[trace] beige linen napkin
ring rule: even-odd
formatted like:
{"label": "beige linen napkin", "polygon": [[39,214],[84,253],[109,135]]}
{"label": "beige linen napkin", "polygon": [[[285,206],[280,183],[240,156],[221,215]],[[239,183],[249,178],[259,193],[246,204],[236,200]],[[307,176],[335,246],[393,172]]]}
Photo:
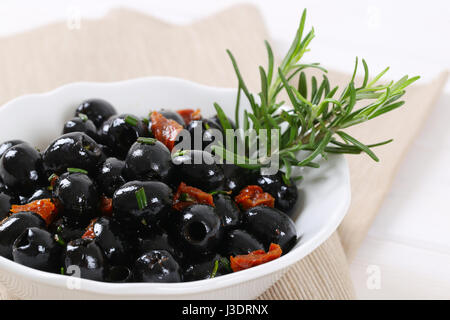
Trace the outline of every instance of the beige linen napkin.
{"label": "beige linen napkin", "polygon": [[[113,11],[103,19],[92,21],[81,19],[80,24],[56,23],[14,36],[0,39],[0,72],[2,79],[0,86],[0,104],[23,94],[47,91],[66,83],[77,81],[114,81],[153,75],[179,77],[214,86],[236,87],[236,77],[224,49],[230,49],[235,54],[242,72],[250,87],[257,90],[259,82],[258,65],[266,65],[266,58],[263,40],[268,38],[260,13],[253,6],[239,5],[188,26],[173,26],[139,13],[122,9]],[[380,148],[381,164],[374,164],[363,156],[349,158],[351,169],[354,200],[350,212],[340,229],[344,247],[336,233],[314,252],[291,268],[286,275],[260,298],[265,299],[343,299],[354,298],[345,251],[353,254],[364,236],[389,185],[395,170],[410,141],[418,131],[421,123],[436,98],[445,79],[441,76],[434,84],[412,88],[409,93],[407,107],[395,118],[360,129],[357,135],[367,142],[393,136],[398,140],[390,146]],[[338,82],[347,80],[349,76],[331,72],[330,78]],[[7,298],[7,293],[0,290],[0,298]]]}

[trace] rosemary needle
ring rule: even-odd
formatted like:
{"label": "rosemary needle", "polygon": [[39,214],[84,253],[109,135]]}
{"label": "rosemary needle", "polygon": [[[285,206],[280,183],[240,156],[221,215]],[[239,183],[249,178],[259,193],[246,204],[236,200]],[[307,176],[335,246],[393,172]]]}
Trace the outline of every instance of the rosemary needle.
{"label": "rosemary needle", "polygon": [[[309,51],[308,47],[315,35],[314,28],[305,34],[306,9],[304,10],[294,40],[280,65],[276,68],[270,43],[265,42],[268,55],[267,70],[260,66],[261,90],[256,96],[250,92],[239,70],[236,60],[231,52],[227,50],[238,81],[238,91],[235,109],[235,120],[237,127],[246,130],[255,128],[257,135],[252,142],[245,138],[245,155],[237,155],[234,150],[229,150],[220,145],[213,148],[228,161],[237,162],[236,159],[245,159],[244,163],[236,163],[242,167],[249,167],[250,159],[256,155],[251,153],[249,146],[256,141],[260,129],[278,129],[279,143],[277,148],[271,146],[269,139],[266,158],[278,153],[279,167],[284,168],[286,179],[290,178],[292,167],[320,167],[314,160],[319,156],[325,157],[329,153],[339,153],[358,154],[364,152],[374,160],[379,161],[372,148],[389,143],[393,140],[367,145],[342,130],[366,122],[401,107],[405,102],[399,99],[405,94],[405,88],[417,80],[420,76],[411,77],[405,76],[394,82],[383,84],[379,81],[389,68],[383,70],[369,81],[369,69],[366,61],[362,59],[364,74],[363,83],[357,84],[355,79],[360,61],[357,57],[352,75],[347,85],[341,90],[336,86],[332,86],[326,75],[327,70],[318,63],[303,64],[299,63],[304,54]],[[227,129],[231,126],[220,105],[216,102],[214,106],[222,126]],[[310,68],[320,69],[323,73],[321,82],[314,76],[308,77],[304,70]],[[287,111],[283,108],[284,102],[279,100],[279,95],[282,91],[286,92],[292,109]],[[250,104],[250,110],[240,110],[241,91]],[[252,163],[251,168],[264,167],[262,159],[257,157],[257,164]],[[309,151],[304,153],[299,156],[299,151]],[[240,118],[244,120],[242,126],[239,121]],[[291,83],[297,78],[297,84]]]}

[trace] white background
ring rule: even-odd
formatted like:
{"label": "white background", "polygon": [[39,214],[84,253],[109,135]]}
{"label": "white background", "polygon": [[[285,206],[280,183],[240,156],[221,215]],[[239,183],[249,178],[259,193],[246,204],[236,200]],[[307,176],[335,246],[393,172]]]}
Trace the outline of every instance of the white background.
{"label": "white background", "polygon": [[[448,82],[445,91],[403,164],[377,218],[351,267],[355,287],[359,298],[450,298],[450,183],[450,82]],[[390,76],[395,78],[405,74],[422,76],[422,81],[427,81],[443,70],[450,70],[450,2],[446,1],[376,0],[356,1],[282,1],[254,0],[249,2],[260,8],[276,50],[280,54],[286,49],[295,32],[303,7],[308,9],[308,24],[315,26],[316,36],[311,46],[312,50],[307,59],[320,62],[328,68],[351,72],[355,56],[364,57],[374,72],[390,65]],[[134,8],[172,23],[185,24],[234,4],[243,2],[232,0],[227,1],[195,0],[186,1],[88,0],[71,1],[55,0],[25,1],[1,0],[0,5],[0,36],[7,36],[58,20],[65,20],[74,12],[79,12],[82,18],[98,18],[106,14],[111,8],[122,7]]]}

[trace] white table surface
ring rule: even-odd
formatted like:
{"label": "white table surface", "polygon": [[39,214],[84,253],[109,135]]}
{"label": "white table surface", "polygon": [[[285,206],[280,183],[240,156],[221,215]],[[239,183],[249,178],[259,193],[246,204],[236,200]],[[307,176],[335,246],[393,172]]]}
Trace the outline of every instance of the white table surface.
{"label": "white table surface", "polygon": [[[351,271],[358,297],[380,299],[450,298],[450,188],[450,80],[443,95],[428,119],[423,131],[415,142],[396,177],[395,181],[375,221],[351,266]],[[355,56],[364,57],[373,71],[380,70],[388,64],[391,68],[390,76],[395,78],[407,73],[411,75],[420,74],[425,82],[442,70],[450,70],[450,3],[445,1],[389,1],[385,0],[343,1],[322,0],[286,1],[253,0],[245,2],[254,4],[260,8],[277,52],[282,53],[286,49],[295,32],[301,12],[304,7],[308,8],[307,24],[315,26],[316,36],[311,45],[312,51],[306,56],[308,61],[319,61],[329,68],[348,72],[352,70]],[[243,2],[232,0],[148,1],[128,0],[81,0],[75,1],[53,0],[28,1],[20,0],[1,0],[0,5],[0,37],[25,31],[44,24],[77,16],[82,20],[88,18],[98,18],[106,14],[111,8],[124,7],[137,9],[172,23],[185,24],[234,4]]]}

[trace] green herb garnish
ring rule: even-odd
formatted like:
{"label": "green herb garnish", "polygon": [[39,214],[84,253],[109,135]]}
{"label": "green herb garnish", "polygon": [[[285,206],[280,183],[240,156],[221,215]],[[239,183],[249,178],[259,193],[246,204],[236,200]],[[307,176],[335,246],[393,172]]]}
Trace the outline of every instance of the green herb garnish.
{"label": "green herb garnish", "polygon": [[188,193],[181,193],[180,196],[180,201],[185,202],[195,202],[195,198],[194,200]]}
{"label": "green herb garnish", "polygon": [[67,172],[72,173],[82,173],[88,175],[88,171],[84,170],[85,169],[75,168],[67,168]]}
{"label": "green herb garnish", "polygon": [[84,122],[88,121],[89,119],[87,115],[83,113],[78,113],[78,117]]}
{"label": "green herb garnish", "polygon": [[154,138],[144,137],[139,137],[137,140],[137,142],[145,144],[154,145],[158,140]]}
{"label": "green herb garnish", "polygon": [[230,191],[220,190],[216,190],[209,193],[209,194],[213,195],[213,196],[218,194],[231,195],[232,193],[231,189]]}
{"label": "green herb garnish", "polygon": [[57,243],[63,246],[67,245],[66,244],[65,241],[61,238],[60,237],[58,234],[55,234],[54,238]]}
{"label": "green herb garnish", "polygon": [[124,120],[126,123],[132,126],[137,126],[138,122],[138,118],[137,120],[135,117],[128,115],[127,115]]}
{"label": "green herb garnish", "polygon": [[57,176],[54,172],[48,179],[49,182],[52,182],[53,180],[58,178],[58,174]]}
{"label": "green herb garnish", "polygon": [[[361,83],[357,84],[355,78],[358,67],[358,58],[356,61],[352,76],[347,85],[338,93],[339,88],[331,85],[326,75],[327,71],[317,63],[304,64],[299,62],[304,54],[309,51],[308,46],[315,35],[313,28],[304,36],[304,29],[306,17],[306,10],[304,10],[294,41],[280,65],[276,69],[273,53],[269,43],[265,42],[268,55],[268,68],[259,67],[261,86],[257,99],[248,89],[242,77],[236,61],[231,52],[227,50],[238,80],[238,91],[235,109],[235,122],[237,127],[245,130],[256,129],[256,137],[239,138],[245,146],[245,155],[239,155],[233,150],[226,149],[223,145],[213,146],[215,152],[228,161],[243,167],[256,169],[266,166],[264,160],[273,155],[278,155],[279,167],[284,169],[287,181],[291,177],[292,167],[320,167],[314,160],[319,156],[326,158],[327,153],[342,153],[357,154],[364,152],[374,160],[379,161],[372,148],[391,143],[392,139],[374,144],[364,144],[343,130],[373,119],[400,107],[405,103],[399,99],[405,94],[405,88],[417,80],[419,76],[411,77],[405,76],[396,82],[380,83],[380,79],[390,68],[385,69],[369,81],[369,68],[363,58],[364,77]],[[251,155],[249,145],[257,145],[260,129],[278,130],[278,146],[272,146],[270,134],[268,133],[267,154],[257,158],[255,149]],[[225,128],[231,128],[230,124],[219,104],[214,103],[221,125]],[[321,82],[314,76],[308,78],[304,70],[310,68],[318,69],[323,72]],[[250,103],[250,110],[240,111],[240,103],[241,91]],[[282,91],[286,92],[292,108],[280,108],[286,104],[277,98]],[[299,151],[308,151],[299,159]],[[290,84],[296,77],[299,79],[295,85]],[[257,159],[255,163],[250,163],[250,158]],[[243,124],[239,123],[243,118]]]}
{"label": "green herb garnish", "polygon": [[138,206],[139,209],[142,210],[147,207],[148,203],[147,202],[147,197],[144,189],[143,187],[141,188],[135,192],[137,202]]}
{"label": "green herb garnish", "polygon": [[214,266],[210,276],[210,278],[214,278],[215,277],[218,270],[219,264],[219,260],[217,260],[214,262]]}

